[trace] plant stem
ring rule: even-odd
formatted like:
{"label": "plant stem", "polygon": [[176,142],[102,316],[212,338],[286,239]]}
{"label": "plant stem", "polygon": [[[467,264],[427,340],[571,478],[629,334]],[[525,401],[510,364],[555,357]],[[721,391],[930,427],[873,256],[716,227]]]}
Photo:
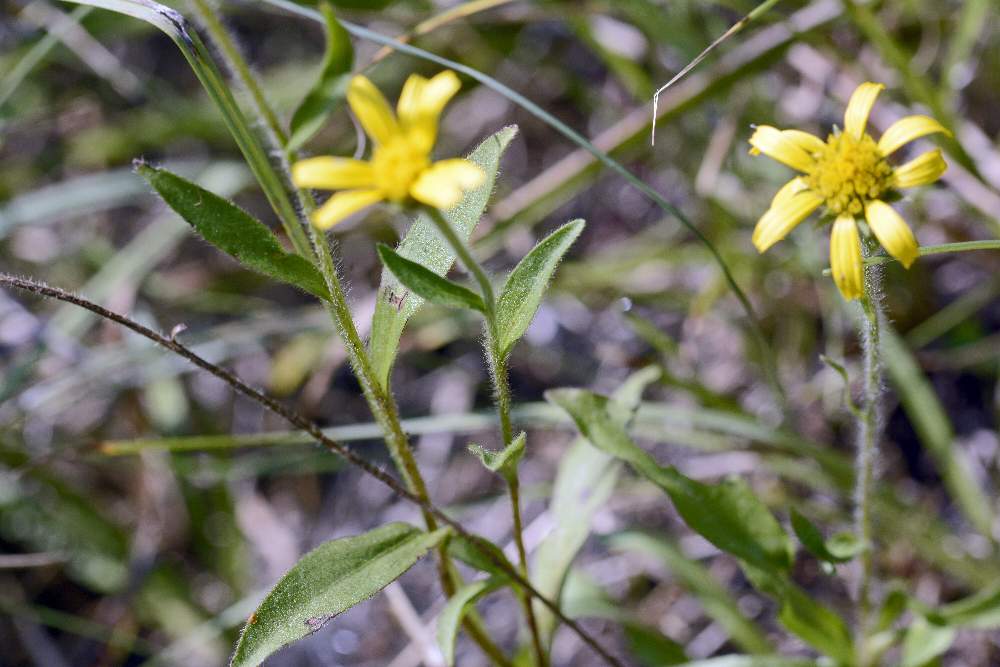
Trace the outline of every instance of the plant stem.
{"label": "plant stem", "polygon": [[860,557],[861,569],[857,595],[858,652],[858,665],[864,667],[868,664],[866,645],[870,628],[872,579],[874,575],[874,548],[872,526],[872,504],[881,420],[881,367],[879,354],[882,289],[882,272],[879,266],[865,266],[865,294],[862,300],[864,315],[862,326],[864,361],[863,403],[858,422],[858,439],[856,461],[855,521],[857,534],[865,548]]}
{"label": "plant stem", "polygon": [[[311,234],[305,245],[298,241],[294,245],[300,254],[318,263],[332,300],[324,303],[344,343],[352,369],[360,384],[367,403],[382,431],[395,465],[402,476],[407,490],[420,499],[422,515],[428,530],[435,530],[437,522],[432,512],[426,486],[399,418],[398,409],[390,391],[381,387],[373,371],[368,353],[355,325],[327,238],[307,222]],[[307,217],[315,208],[315,201],[307,190],[295,188],[290,177],[289,163],[295,155],[287,149],[287,136],[241,52],[206,0],[192,0],[210,38],[232,73],[249,93],[251,102],[258,117],[268,130],[266,137],[279,159],[280,177],[271,162],[266,162],[264,171],[270,172],[272,183],[276,181],[295,190],[301,212]],[[511,663],[489,636],[479,619],[474,614],[463,619],[463,627],[488,657],[501,667],[511,667]],[[443,544],[437,549],[439,577],[445,597],[451,597],[462,583]],[[284,203],[282,211],[295,213],[286,190],[281,187]],[[295,215],[295,231],[305,237]],[[242,113],[236,108],[236,114],[242,119]],[[300,240],[291,234],[293,242]]]}
{"label": "plant stem", "polygon": [[[504,446],[509,445],[514,437],[510,414],[511,398],[504,354],[500,349],[496,321],[496,300],[491,280],[481,264],[476,260],[466,242],[460,237],[438,209],[427,206],[427,212],[439,232],[448,242],[467,271],[472,274],[480,288],[481,295],[486,306],[486,331],[484,346],[494,390],[497,410],[501,426],[501,435]],[[523,527],[519,496],[519,483],[516,468],[504,476],[508,484],[513,520],[513,536],[518,552],[521,575],[528,580],[527,556],[523,538]],[[531,638],[537,667],[545,667],[548,663],[530,596],[523,590],[520,596]]]}

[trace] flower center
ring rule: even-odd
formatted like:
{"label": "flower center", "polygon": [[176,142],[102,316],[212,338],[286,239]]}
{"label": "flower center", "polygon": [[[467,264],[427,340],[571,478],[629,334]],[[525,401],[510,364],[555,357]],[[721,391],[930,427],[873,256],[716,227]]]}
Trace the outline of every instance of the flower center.
{"label": "flower center", "polygon": [[409,195],[410,187],[417,178],[430,164],[429,155],[406,136],[402,135],[394,137],[386,143],[375,148],[372,159],[376,186],[389,199],[398,203],[403,202]]}
{"label": "flower center", "polygon": [[848,213],[856,215],[862,214],[866,202],[880,197],[890,186],[892,169],[878,149],[874,140],[866,133],[858,140],[849,134],[837,132],[829,136],[823,149],[815,155],[816,165],[805,178],[810,189],[824,197],[827,208],[834,214]]}

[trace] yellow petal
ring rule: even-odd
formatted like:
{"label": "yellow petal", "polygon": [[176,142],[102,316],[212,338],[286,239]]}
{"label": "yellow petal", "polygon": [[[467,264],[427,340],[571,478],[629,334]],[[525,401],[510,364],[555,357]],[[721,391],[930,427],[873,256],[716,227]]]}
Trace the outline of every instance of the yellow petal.
{"label": "yellow petal", "polygon": [[368,78],[362,75],[357,75],[352,78],[348,87],[347,96],[348,103],[364,129],[376,144],[385,144],[395,134],[399,132],[398,124],[387,101],[383,95]]}
{"label": "yellow petal", "polygon": [[752,241],[759,252],[763,252],[782,239],[797,225],[823,203],[823,198],[808,190],[805,190],[783,199],[767,211],[759,220],[752,235]]}
{"label": "yellow petal", "polygon": [[941,149],[936,149],[927,152],[894,169],[894,185],[901,188],[906,188],[929,184],[937,180],[946,171],[948,166],[943,158]]}
{"label": "yellow petal", "polygon": [[811,155],[821,152],[826,146],[825,142],[821,139],[810,133],[799,130],[790,129],[782,131],[782,135],[792,141],[804,150]]}
{"label": "yellow petal", "polygon": [[411,139],[425,151],[430,152],[436,139],[437,129],[440,115],[444,107],[457,92],[461,86],[458,76],[450,69],[438,74],[429,80],[417,75],[411,75],[405,83],[397,105],[397,112],[401,126]]}
{"label": "yellow petal", "polygon": [[771,203],[771,209],[785,202],[794,195],[809,188],[802,177],[795,177],[780,188],[774,196]]}
{"label": "yellow petal", "polygon": [[321,229],[328,229],[352,214],[385,198],[379,190],[354,190],[336,193],[317,210],[313,213],[311,218],[314,225]]}
{"label": "yellow petal", "polygon": [[939,132],[951,136],[950,132],[934,119],[924,115],[911,115],[903,118],[893,123],[882,135],[878,142],[878,149],[886,157],[902,146],[920,137]]}
{"label": "yellow petal", "polygon": [[749,141],[753,148],[752,153],[761,152],[778,161],[802,172],[807,172],[813,168],[814,161],[810,154],[799,144],[795,137],[790,137],[778,129],[771,126],[758,126],[755,130]]}
{"label": "yellow petal", "polygon": [[442,210],[448,210],[457,204],[462,198],[463,192],[478,187],[486,177],[483,170],[475,164],[465,159],[450,159],[435,163],[421,174],[411,187],[410,194],[419,201]]}
{"label": "yellow petal", "polygon": [[845,126],[845,132],[851,135],[856,139],[860,139],[864,133],[870,112],[878,95],[885,86],[882,84],[867,82],[860,85],[853,93],[846,108],[844,120]]}
{"label": "yellow petal", "polygon": [[848,301],[860,298],[863,294],[863,269],[859,235],[854,217],[850,214],[841,214],[835,221],[832,229],[830,243],[830,254],[831,270],[835,283],[843,297]]}
{"label": "yellow petal", "polygon": [[372,167],[368,162],[346,158],[324,156],[301,160],[292,165],[292,179],[295,185],[300,188],[316,188],[333,190],[370,187],[374,185],[374,175]]}
{"label": "yellow petal", "polygon": [[868,202],[866,209],[866,218],[870,227],[878,240],[888,253],[901,262],[905,268],[909,268],[918,255],[918,244],[911,230],[903,218],[889,205],[879,200]]}

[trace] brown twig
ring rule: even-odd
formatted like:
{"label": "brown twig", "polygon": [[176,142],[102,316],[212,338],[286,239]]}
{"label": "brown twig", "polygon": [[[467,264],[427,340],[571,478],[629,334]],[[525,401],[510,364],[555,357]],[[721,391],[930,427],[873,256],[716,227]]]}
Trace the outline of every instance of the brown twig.
{"label": "brown twig", "polygon": [[101,317],[119,324],[152,341],[220,379],[239,393],[255,401],[309,435],[328,450],[341,456],[350,463],[389,488],[396,494],[408,500],[434,516],[443,524],[449,526],[508,576],[511,580],[546,607],[587,645],[613,667],[625,666],[573,620],[566,616],[557,604],[542,594],[512,566],[494,554],[486,540],[467,531],[461,524],[445,514],[430,502],[409,491],[392,476],[344,446],[325,435],[317,424],[251,386],[232,372],[208,361],[170,336],[165,336],[127,317],[65,290],[30,279],[0,272],[0,284],[68,303],[84,308]]}

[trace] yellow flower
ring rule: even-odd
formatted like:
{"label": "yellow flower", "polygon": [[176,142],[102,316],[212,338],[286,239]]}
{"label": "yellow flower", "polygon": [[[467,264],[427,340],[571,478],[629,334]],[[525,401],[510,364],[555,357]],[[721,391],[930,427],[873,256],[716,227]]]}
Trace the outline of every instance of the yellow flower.
{"label": "yellow flower", "polygon": [[370,161],[328,156],[300,160],[292,166],[292,177],[296,187],[340,190],[311,215],[313,224],[322,229],[328,229],[350,215],[377,202],[386,200],[399,204],[425,204],[443,210],[450,209],[460,201],[464,191],[477,187],[483,182],[485,176],[481,168],[466,159],[449,159],[432,163],[431,154],[436,140],[438,121],[443,108],[459,89],[460,83],[456,74],[449,69],[429,79],[412,74],[404,84],[394,114],[385,98],[368,78],[360,75],[353,77],[347,91],[348,103],[374,145]]}
{"label": "yellow flower", "polygon": [[750,140],[752,154],[764,154],[802,173],[783,186],[773,198],[770,209],[759,219],[751,239],[760,253],[780,240],[821,205],[835,217],[831,234],[830,257],[832,273],[836,284],[846,300],[858,299],[863,293],[863,275],[860,237],[856,222],[863,215],[875,237],[887,252],[908,268],[919,254],[917,242],[906,221],[883,200],[894,188],[907,188],[932,183],[948,168],[939,149],[932,150],[896,168],[887,161],[890,155],[905,144],[922,136],[939,132],[950,134],[942,125],[930,117],[919,115],[905,117],[892,124],[876,142],[865,130],[870,111],[883,85],[866,82],[855,90],[846,108],[843,132],[835,128],[825,141],[806,132],[758,126]]}

